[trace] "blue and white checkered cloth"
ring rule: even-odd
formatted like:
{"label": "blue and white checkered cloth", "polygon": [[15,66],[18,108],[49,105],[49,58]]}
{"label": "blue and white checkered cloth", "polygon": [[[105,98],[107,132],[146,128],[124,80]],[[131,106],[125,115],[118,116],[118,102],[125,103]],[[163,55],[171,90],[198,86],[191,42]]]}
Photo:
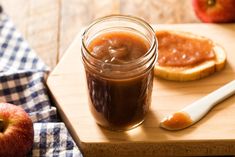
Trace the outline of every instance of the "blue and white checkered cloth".
{"label": "blue and white checkered cloth", "polygon": [[30,116],[34,124],[34,131],[35,135],[33,148],[29,155],[35,157],[82,157],[82,155],[78,148],[69,134],[64,124],[57,119],[56,112],[56,108],[51,104],[45,84],[45,80],[49,72],[49,68],[38,58],[36,54],[29,46],[27,42],[23,39],[21,34],[16,30],[14,25],[6,14],[0,13],[0,102],[6,102],[21,106]]}

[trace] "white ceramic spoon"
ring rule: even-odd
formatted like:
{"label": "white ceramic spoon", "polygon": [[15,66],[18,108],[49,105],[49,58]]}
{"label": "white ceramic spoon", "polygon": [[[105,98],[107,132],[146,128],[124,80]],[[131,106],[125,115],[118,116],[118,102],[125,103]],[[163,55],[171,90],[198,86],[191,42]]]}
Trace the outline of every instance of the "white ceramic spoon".
{"label": "white ceramic spoon", "polygon": [[235,79],[227,84],[211,93],[191,104],[187,106],[181,110],[166,117],[160,122],[160,127],[164,128],[168,130],[178,130],[186,128],[192,125],[198,121],[204,116],[207,114],[210,109],[220,102],[229,97],[235,93]]}

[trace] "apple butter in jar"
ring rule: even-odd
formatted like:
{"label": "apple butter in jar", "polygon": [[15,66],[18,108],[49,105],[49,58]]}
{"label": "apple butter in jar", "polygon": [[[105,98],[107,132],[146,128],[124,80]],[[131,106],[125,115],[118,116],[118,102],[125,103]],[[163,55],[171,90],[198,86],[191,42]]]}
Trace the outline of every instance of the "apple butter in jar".
{"label": "apple butter in jar", "polygon": [[82,57],[86,75],[89,99],[89,106],[92,114],[98,124],[103,127],[113,130],[127,130],[135,127],[142,123],[150,107],[154,75],[153,70],[157,57],[157,43],[154,31],[147,23],[140,19],[130,16],[114,15],[99,19],[92,23],[85,31],[82,36]]}

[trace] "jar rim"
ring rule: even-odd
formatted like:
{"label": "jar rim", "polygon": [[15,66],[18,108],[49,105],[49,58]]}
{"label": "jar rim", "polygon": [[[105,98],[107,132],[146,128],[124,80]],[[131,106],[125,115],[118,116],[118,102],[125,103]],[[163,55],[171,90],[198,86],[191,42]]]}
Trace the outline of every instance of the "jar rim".
{"label": "jar rim", "polygon": [[[133,16],[129,15],[113,14],[111,15],[105,16],[97,19],[90,24],[85,30],[82,35],[82,45],[86,52],[90,52],[89,51],[85,43],[85,37],[89,30],[95,25],[101,22],[106,20],[115,18],[120,19],[132,20],[133,21],[139,24],[142,24],[152,35],[151,39],[152,41],[150,46],[147,52],[142,56],[138,58],[128,61],[123,64],[106,63],[103,61],[98,59],[92,55],[90,54],[92,53],[86,53],[91,59],[101,64],[104,63],[107,65],[115,67],[121,67],[129,65],[130,66],[135,65],[142,62],[144,59],[145,58],[149,56],[149,55],[157,45],[157,41],[154,30],[153,29],[147,22],[140,18]],[[84,53],[83,51],[82,53]]]}

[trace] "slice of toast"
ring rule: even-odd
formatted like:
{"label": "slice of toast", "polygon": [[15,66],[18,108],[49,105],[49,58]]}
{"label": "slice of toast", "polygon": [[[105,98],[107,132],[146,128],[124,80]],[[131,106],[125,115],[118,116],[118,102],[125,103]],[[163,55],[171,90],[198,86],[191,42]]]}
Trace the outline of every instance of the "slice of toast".
{"label": "slice of toast", "polygon": [[[205,60],[194,65],[186,66],[169,66],[161,65],[157,62],[154,68],[154,74],[159,77],[164,79],[178,81],[187,81],[196,80],[207,76],[213,73],[221,70],[224,68],[226,61],[226,54],[224,48],[219,45],[213,42],[213,48],[215,56],[213,59],[211,59]],[[203,40],[207,39],[207,38],[190,33],[177,31],[169,31],[167,30],[168,33],[171,33],[171,35],[178,35],[186,37],[190,39],[195,39],[195,38]]]}

